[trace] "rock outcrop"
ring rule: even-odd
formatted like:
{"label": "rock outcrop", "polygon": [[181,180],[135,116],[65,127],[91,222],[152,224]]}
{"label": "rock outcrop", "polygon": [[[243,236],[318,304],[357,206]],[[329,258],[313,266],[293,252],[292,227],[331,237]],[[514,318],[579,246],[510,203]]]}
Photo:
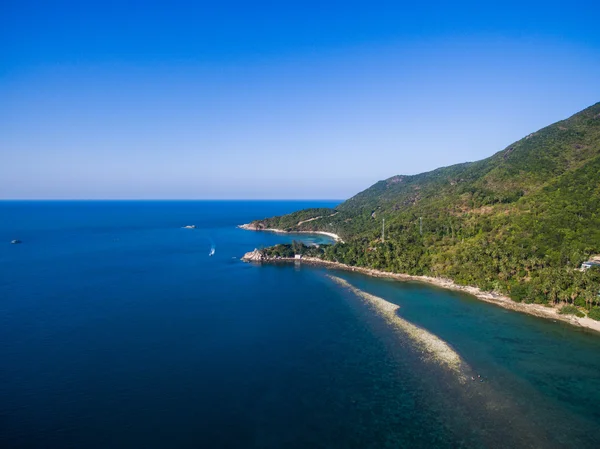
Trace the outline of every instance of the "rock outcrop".
{"label": "rock outcrop", "polygon": [[248,252],[242,257],[243,262],[244,261],[256,261],[261,262],[259,261],[267,260],[268,258],[261,250],[255,249],[254,251]]}
{"label": "rock outcrop", "polygon": [[251,222],[253,223],[243,224],[238,226],[239,228],[247,230],[254,230],[252,231],[264,230],[265,228],[264,224],[263,224],[259,222]]}

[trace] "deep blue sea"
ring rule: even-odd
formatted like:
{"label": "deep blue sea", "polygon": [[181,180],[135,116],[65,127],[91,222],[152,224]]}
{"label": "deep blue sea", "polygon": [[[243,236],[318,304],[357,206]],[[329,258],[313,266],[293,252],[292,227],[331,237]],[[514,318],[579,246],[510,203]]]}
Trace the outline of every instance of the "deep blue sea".
{"label": "deep blue sea", "polygon": [[[27,202],[0,202],[0,448],[447,448],[470,447],[600,448],[600,334],[498,308],[469,296],[425,285],[370,278],[357,274],[296,265],[256,265],[240,262],[241,255],[255,248],[298,239],[325,244],[327,237],[281,235],[240,230],[235,225],[308,207],[333,206],[336,202],[301,201]],[[484,381],[460,383],[454,374],[420,355],[413,345],[357,297],[328,278],[327,273],[341,277],[359,289],[400,305],[399,315],[447,342]],[[12,238],[24,243],[11,246]]]}

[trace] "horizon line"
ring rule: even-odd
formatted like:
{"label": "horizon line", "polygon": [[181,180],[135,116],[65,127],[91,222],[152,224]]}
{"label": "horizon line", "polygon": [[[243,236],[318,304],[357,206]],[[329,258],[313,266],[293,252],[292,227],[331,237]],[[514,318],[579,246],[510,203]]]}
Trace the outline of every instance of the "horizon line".
{"label": "horizon line", "polygon": [[98,198],[27,198],[6,198],[4,199],[0,199],[0,202],[25,201],[108,201],[344,201],[347,199],[333,198],[268,198],[227,198],[223,199],[217,198],[200,198],[196,199],[176,198]]}

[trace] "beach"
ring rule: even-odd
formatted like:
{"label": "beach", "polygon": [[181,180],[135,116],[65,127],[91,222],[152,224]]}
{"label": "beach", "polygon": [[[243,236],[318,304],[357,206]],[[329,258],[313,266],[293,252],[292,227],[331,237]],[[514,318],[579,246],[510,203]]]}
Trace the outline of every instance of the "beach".
{"label": "beach", "polygon": [[[255,231],[264,231],[277,233],[290,234],[316,234],[325,235],[332,238],[336,242],[344,243],[340,236],[332,232],[318,231],[287,231],[279,229],[271,228],[257,228],[254,224],[248,223],[250,224],[244,224],[237,226],[241,229]],[[309,219],[305,221],[310,221]]]}

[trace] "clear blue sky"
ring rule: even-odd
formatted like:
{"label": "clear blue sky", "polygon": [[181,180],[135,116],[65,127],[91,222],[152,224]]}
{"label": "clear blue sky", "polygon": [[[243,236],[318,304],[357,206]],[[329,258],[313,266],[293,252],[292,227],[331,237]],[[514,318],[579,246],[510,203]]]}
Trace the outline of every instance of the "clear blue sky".
{"label": "clear blue sky", "polygon": [[409,2],[216,1],[206,2],[101,1],[7,1],[0,4],[0,198],[346,198],[380,180],[396,174],[413,174],[456,163],[484,158],[535,130],[600,101],[600,6],[595,1]]}

